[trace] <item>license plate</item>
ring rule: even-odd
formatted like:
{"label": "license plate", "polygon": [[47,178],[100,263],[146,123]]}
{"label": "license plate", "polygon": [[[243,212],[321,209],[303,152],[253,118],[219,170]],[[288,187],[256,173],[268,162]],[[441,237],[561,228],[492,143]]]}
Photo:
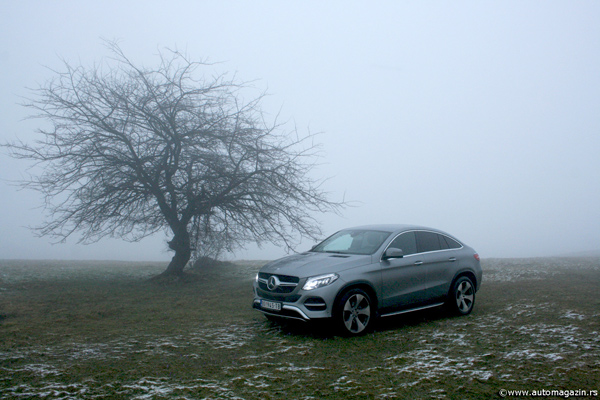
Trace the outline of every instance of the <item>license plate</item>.
{"label": "license plate", "polygon": [[281,311],[281,303],[277,302],[274,302],[265,300],[261,300],[261,306],[263,309],[277,311]]}

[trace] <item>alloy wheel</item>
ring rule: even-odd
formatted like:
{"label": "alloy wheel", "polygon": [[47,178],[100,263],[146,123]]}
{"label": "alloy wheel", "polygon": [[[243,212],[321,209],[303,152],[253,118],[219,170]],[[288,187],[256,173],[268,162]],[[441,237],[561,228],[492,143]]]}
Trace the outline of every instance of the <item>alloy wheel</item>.
{"label": "alloy wheel", "polygon": [[456,289],[456,304],[459,312],[463,314],[467,314],[471,309],[473,305],[474,299],[474,292],[473,287],[470,281],[466,280],[460,282]]}
{"label": "alloy wheel", "polygon": [[344,324],[348,332],[355,335],[364,331],[367,327],[369,323],[371,315],[371,309],[369,299],[365,296],[359,293],[357,293],[350,296],[346,301],[343,308],[343,312],[342,316]]}

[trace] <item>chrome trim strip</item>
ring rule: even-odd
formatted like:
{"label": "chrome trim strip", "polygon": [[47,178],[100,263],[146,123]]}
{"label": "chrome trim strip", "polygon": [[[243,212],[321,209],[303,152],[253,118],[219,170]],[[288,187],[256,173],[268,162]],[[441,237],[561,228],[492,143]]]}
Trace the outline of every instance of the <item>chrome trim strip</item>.
{"label": "chrome trim strip", "polygon": [[[272,315],[277,317],[284,318],[296,319],[302,321],[309,321],[310,319],[302,310],[295,306],[284,304],[282,302],[282,309],[284,309],[297,312],[301,317],[296,317],[274,313],[261,309],[263,308],[256,308],[257,310],[266,314]],[[258,304],[260,306],[260,299],[254,299],[254,304]]]}
{"label": "chrome trim strip", "polygon": [[424,254],[434,253],[438,252],[454,250],[460,250],[464,248],[464,245],[460,241],[446,233],[438,232],[433,230],[421,229],[414,229],[412,230],[404,231],[398,234],[390,241],[381,254],[380,261],[383,261],[383,256],[393,241],[399,236],[405,233],[412,232],[428,232],[438,234],[449,238],[455,241],[461,245],[461,248],[443,249],[437,250],[406,255],[402,258]]}
{"label": "chrome trim strip", "polygon": [[[293,287],[298,286],[298,283],[286,282],[280,282],[278,286],[282,286]],[[265,284],[267,284],[267,280],[262,278],[258,278],[258,282]]]}
{"label": "chrome trim strip", "polygon": [[285,309],[298,312],[302,317],[303,318],[308,321],[310,319],[302,310],[295,306],[285,305],[286,304],[282,305],[282,309]]}
{"label": "chrome trim strip", "polygon": [[424,310],[427,309],[437,307],[444,305],[443,301],[442,303],[438,303],[430,305],[414,308],[400,311],[394,312],[387,314],[383,314],[379,317],[388,317],[416,311]]}

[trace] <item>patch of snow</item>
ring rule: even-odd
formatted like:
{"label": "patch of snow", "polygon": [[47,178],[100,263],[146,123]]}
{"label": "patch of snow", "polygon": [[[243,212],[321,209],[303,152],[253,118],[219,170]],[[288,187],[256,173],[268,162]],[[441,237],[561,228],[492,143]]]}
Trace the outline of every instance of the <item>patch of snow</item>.
{"label": "patch of snow", "polygon": [[28,364],[20,368],[13,368],[15,369],[5,368],[5,369],[13,373],[24,372],[31,373],[35,375],[35,376],[39,376],[44,378],[50,375],[55,376],[61,375],[61,372],[53,366],[46,364]]}
{"label": "patch of snow", "polygon": [[581,320],[586,319],[584,318],[586,317],[581,314],[575,313],[574,311],[568,310],[565,314],[561,316],[561,318],[574,319]]}

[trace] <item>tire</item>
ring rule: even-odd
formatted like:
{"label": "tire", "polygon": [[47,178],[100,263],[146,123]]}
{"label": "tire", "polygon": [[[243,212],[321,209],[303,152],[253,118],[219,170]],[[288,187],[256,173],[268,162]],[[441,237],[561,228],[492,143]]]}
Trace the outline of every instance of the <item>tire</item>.
{"label": "tire", "polygon": [[451,313],[458,315],[467,315],[471,313],[475,302],[475,287],[471,279],[465,276],[462,276],[455,281],[448,299],[448,303]]}
{"label": "tire", "polygon": [[361,289],[356,288],[348,291],[341,297],[337,304],[334,315],[335,322],[341,334],[345,336],[359,336],[368,332],[373,325],[375,314],[375,308],[371,299],[368,293]]}

